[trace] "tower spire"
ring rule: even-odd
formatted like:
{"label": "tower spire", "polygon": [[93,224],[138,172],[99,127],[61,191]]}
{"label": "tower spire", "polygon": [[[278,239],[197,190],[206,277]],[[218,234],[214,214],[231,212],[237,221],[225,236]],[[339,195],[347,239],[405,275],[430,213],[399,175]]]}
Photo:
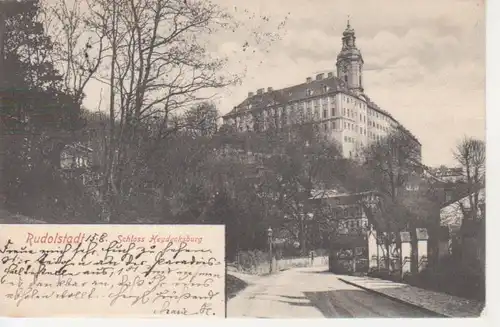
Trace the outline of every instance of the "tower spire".
{"label": "tower spire", "polygon": [[344,81],[349,89],[358,92],[363,92],[362,81],[362,72],[363,60],[360,52],[356,45],[356,39],[355,32],[350,23],[350,15],[347,16],[347,25],[342,35],[342,48],[337,57],[337,76]]}

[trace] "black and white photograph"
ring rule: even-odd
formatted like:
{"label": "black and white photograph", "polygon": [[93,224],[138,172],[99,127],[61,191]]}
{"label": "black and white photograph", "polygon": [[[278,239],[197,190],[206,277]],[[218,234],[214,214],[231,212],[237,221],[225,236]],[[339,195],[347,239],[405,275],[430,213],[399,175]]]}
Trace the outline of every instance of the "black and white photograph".
{"label": "black and white photograph", "polygon": [[[51,307],[47,301],[64,301],[69,310],[60,314],[86,316],[85,302],[97,312],[131,312],[172,317],[195,315],[235,318],[480,318],[486,303],[486,63],[485,0],[250,0],[2,0],[0,10],[0,306],[17,308],[6,316],[27,317]],[[206,226],[218,228],[211,238]],[[181,298],[191,304],[180,305]]]}

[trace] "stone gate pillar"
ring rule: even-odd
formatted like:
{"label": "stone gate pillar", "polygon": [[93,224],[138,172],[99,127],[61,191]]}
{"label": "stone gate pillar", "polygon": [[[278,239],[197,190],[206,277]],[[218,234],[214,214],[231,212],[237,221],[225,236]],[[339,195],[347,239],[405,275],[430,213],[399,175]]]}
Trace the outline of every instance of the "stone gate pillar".
{"label": "stone gate pillar", "polygon": [[[388,269],[388,255],[384,242],[384,238],[377,237],[377,250],[378,268],[381,269]],[[383,232],[384,237],[387,236]]]}
{"label": "stone gate pillar", "polygon": [[428,236],[427,229],[423,228],[417,228],[416,230],[417,244],[417,257],[418,259],[417,264],[418,268],[418,272],[420,272],[426,268],[427,267],[428,259]]}
{"label": "stone gate pillar", "polygon": [[377,249],[378,251],[377,238],[376,231],[372,229],[368,232],[368,249],[369,271],[375,270],[378,269],[378,256]]}
{"label": "stone gate pillar", "polygon": [[401,243],[401,271],[402,277],[406,274],[411,272],[411,258],[412,254],[411,237],[410,232],[402,232],[400,233]]}

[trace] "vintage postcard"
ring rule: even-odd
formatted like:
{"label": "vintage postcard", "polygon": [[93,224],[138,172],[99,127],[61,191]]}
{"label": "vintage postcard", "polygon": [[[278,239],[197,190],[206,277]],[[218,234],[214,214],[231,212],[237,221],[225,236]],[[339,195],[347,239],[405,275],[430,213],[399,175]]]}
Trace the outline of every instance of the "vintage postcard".
{"label": "vintage postcard", "polygon": [[485,0],[248,0],[0,0],[0,315],[11,317],[69,316],[158,317],[197,316],[265,318],[479,317],[485,306],[485,181]]}

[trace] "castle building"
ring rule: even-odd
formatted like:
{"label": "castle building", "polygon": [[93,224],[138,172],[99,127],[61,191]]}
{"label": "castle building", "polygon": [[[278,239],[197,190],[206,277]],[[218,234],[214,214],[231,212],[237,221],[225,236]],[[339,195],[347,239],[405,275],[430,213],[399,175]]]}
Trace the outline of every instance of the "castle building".
{"label": "castle building", "polygon": [[[282,128],[288,125],[299,124],[310,122],[316,123],[323,138],[327,140],[335,140],[341,147],[344,157],[353,157],[361,148],[374,141],[380,140],[394,128],[402,128],[407,131],[393,116],[379,107],[365,94],[363,84],[363,67],[364,61],[360,51],[357,47],[355,32],[348,22],[342,38],[342,48],[337,57],[336,68],[336,75],[331,72],[319,74],[314,78],[308,77],[304,83],[276,90],[270,87],[266,89],[262,88],[255,93],[249,92],[248,97],[231,111],[223,117],[223,122],[242,132],[249,131],[263,131],[270,128]],[[408,132],[420,149],[420,142]]]}

